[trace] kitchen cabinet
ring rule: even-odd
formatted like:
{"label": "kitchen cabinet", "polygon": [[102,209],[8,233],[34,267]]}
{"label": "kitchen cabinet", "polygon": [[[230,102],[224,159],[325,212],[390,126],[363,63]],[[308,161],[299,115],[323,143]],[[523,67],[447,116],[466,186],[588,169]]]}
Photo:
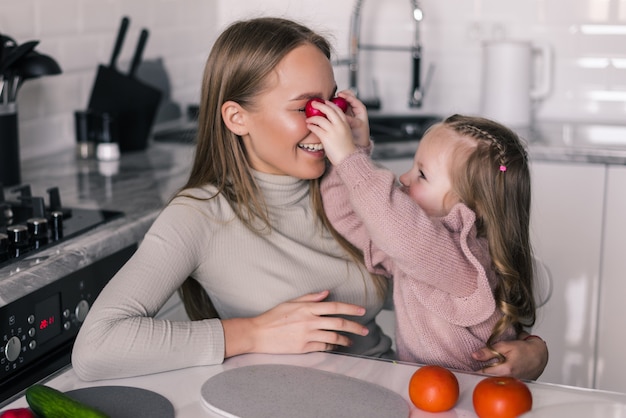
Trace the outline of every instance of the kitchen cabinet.
{"label": "kitchen cabinet", "polygon": [[547,303],[538,309],[536,324],[532,331],[546,340],[550,353],[550,359],[540,381],[586,387],[593,387],[597,309],[600,269],[604,190],[606,166],[602,164],[572,163],[533,161],[531,165],[532,181],[531,236],[536,257],[546,265],[552,278],[552,293]]}
{"label": "kitchen cabinet", "polygon": [[626,295],[626,253],[626,166],[610,166],[607,171],[606,203],[603,246],[599,300],[597,353],[597,364],[594,387],[606,390],[626,392],[626,362],[624,362],[624,352],[626,345],[626,335],[623,331],[624,300]]}

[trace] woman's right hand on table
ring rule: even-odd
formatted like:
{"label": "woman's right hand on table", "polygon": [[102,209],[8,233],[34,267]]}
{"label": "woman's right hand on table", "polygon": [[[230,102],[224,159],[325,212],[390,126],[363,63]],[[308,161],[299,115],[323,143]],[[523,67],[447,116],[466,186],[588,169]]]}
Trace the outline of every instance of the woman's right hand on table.
{"label": "woman's right hand on table", "polygon": [[336,346],[348,346],[352,343],[349,337],[340,333],[349,333],[364,336],[370,331],[363,325],[335,315],[354,316],[361,316],[365,314],[365,308],[356,305],[340,302],[324,302],[330,292],[326,290],[318,293],[308,294],[279,305],[254,318],[238,318],[222,320],[225,339],[225,358],[246,353],[293,354],[332,350]]}

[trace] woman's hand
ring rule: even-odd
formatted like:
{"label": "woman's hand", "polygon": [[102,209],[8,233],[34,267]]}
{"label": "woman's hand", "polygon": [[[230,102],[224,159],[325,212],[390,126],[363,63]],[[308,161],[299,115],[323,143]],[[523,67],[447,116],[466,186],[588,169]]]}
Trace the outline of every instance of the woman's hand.
{"label": "woman's hand", "polygon": [[[494,344],[494,349],[506,357],[506,361],[502,363],[482,369],[479,371],[486,374],[501,375],[510,375],[522,379],[526,379],[535,380],[541,375],[547,364],[549,355],[547,346],[545,342],[538,338],[522,339],[529,335],[523,332],[519,339],[512,341],[504,341]],[[488,361],[494,359],[495,355],[486,348],[484,348],[472,355],[474,359],[481,361]]]}
{"label": "woman's hand", "polygon": [[336,346],[351,346],[351,340],[340,332],[362,335],[367,335],[369,329],[358,323],[334,315],[359,316],[365,315],[365,308],[356,305],[339,302],[322,302],[330,294],[327,290],[319,293],[309,294],[281,304],[254,318],[241,318],[222,320],[225,339],[225,357],[248,353],[263,353],[292,354],[331,350]]}

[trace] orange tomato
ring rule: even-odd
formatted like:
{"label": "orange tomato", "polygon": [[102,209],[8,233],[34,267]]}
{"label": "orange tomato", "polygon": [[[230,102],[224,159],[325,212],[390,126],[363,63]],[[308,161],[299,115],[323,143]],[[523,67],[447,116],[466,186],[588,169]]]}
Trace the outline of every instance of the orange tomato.
{"label": "orange tomato", "polygon": [[473,390],[473,404],[475,411],[479,418],[514,418],[532,409],[532,395],[527,385],[520,380],[513,377],[488,377],[480,381]]}
{"label": "orange tomato", "polygon": [[459,397],[459,385],[456,376],[449,370],[443,367],[435,365],[427,365],[421,367],[415,371],[410,380],[409,385],[409,396],[414,405],[419,409],[430,412],[441,412],[449,410],[455,406]]}

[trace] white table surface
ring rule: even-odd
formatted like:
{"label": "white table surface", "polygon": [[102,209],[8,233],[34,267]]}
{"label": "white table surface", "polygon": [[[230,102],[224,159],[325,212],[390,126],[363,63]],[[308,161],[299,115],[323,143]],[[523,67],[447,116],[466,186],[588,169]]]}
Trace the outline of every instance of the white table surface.
{"label": "white table surface", "polygon": [[[411,417],[431,417],[435,415],[418,410],[412,405],[408,397],[408,383],[413,373],[419,366],[388,361],[329,353],[312,353],[301,355],[278,355],[250,354],[230,358],[220,365],[191,368],[131,378],[106,380],[95,382],[85,382],[80,380],[70,368],[42,383],[62,391],[66,391],[87,387],[116,385],[138,387],[154,391],[164,396],[171,401],[175,408],[176,418],[218,417],[204,406],[200,397],[200,388],[207,379],[227,369],[256,364],[285,364],[308,367],[337,373],[375,383],[394,391],[402,396],[411,407]],[[533,410],[550,405],[590,401],[613,401],[626,404],[626,394],[534,382],[529,384],[533,397]],[[436,414],[441,418],[464,417],[476,417],[472,405],[472,393],[475,385],[486,376],[474,374],[456,372],[460,387],[460,400],[452,411]],[[2,410],[27,406],[25,399],[21,397],[4,407]]]}

